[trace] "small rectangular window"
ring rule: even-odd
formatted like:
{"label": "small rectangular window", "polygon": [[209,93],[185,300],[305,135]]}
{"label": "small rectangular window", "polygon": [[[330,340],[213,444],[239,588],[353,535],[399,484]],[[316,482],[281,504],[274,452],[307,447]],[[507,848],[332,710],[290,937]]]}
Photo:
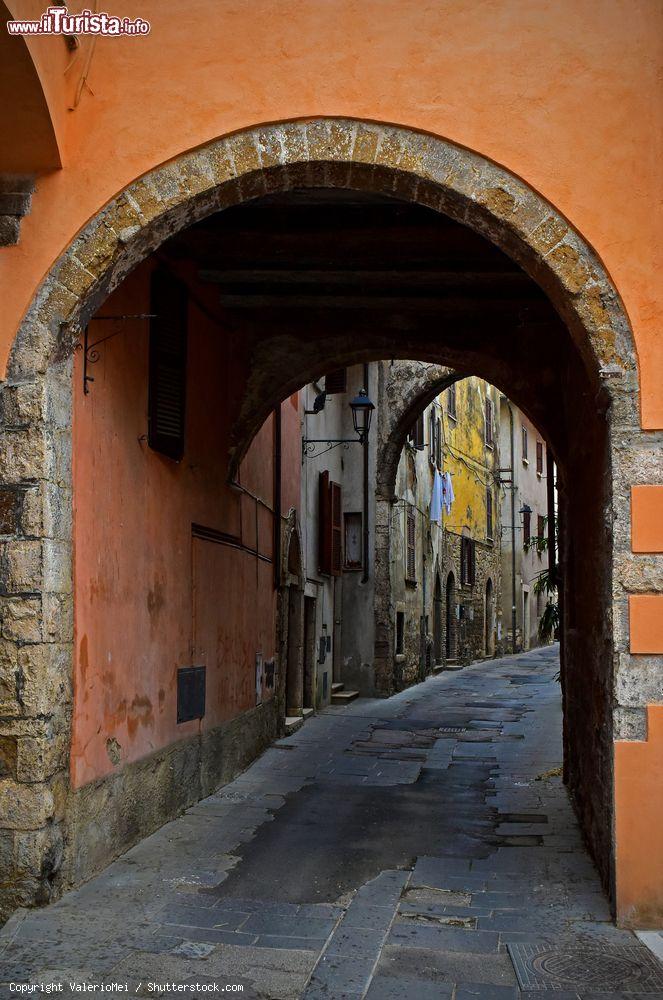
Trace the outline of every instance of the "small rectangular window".
{"label": "small rectangular window", "polygon": [[461,539],[461,584],[473,585],[475,581],[476,558],[475,555],[475,543],[473,539],[464,535]]}
{"label": "small rectangular window", "polygon": [[398,611],[396,614],[396,625],[395,648],[396,655],[403,655],[404,651],[404,638],[405,616],[404,612]]}
{"label": "small rectangular window", "polygon": [[414,508],[408,504],[406,518],[406,578],[413,583],[416,579],[416,521]]}
{"label": "small rectangular window", "polygon": [[522,437],[522,460],[524,463],[528,462],[528,433],[527,429],[524,425],[521,429]]}
{"label": "small rectangular window", "polygon": [[492,541],[493,538],[493,499],[491,487],[486,488],[486,526],[487,538]]}
{"label": "small rectangular window", "polygon": [[424,450],[424,441],[425,437],[424,426],[424,416],[423,411],[416,420],[411,429],[408,435],[408,439],[415,449],[420,450]]}
{"label": "small rectangular window", "polygon": [[363,546],[362,523],[362,514],[358,512],[349,512],[344,514],[344,535],[345,569],[358,569],[363,567]]}
{"label": "small rectangular window", "polygon": [[543,463],[544,447],[542,441],[537,441],[536,450],[536,470],[538,475],[543,475]]}
{"label": "small rectangular window", "polygon": [[448,388],[446,393],[447,397],[446,401],[447,403],[447,414],[455,420],[457,417],[457,405],[456,384],[454,381]]}
{"label": "small rectangular window", "polygon": [[164,270],[157,270],[152,274],[150,290],[150,312],[154,315],[150,322],[148,392],[148,444],[150,448],[176,461],[181,460],[184,454],[185,436],[188,298],[186,286]]}
{"label": "small rectangular window", "polygon": [[325,377],[325,391],[327,395],[345,393],[347,389],[347,368],[342,368],[329,373]]}

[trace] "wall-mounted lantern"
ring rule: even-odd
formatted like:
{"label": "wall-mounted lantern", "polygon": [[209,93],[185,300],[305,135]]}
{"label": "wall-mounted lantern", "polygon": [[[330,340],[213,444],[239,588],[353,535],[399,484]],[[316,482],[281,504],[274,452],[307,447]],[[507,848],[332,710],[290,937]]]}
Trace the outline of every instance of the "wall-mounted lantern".
{"label": "wall-mounted lantern", "polygon": [[[339,445],[347,446],[352,443],[367,444],[373,412],[375,408],[365,389],[361,389],[357,395],[349,404],[352,412],[353,425],[357,438],[339,439],[332,439],[328,438],[318,439],[302,438],[302,458],[319,456]],[[317,444],[324,444],[328,447],[316,451]],[[321,412],[315,408],[313,412]]]}

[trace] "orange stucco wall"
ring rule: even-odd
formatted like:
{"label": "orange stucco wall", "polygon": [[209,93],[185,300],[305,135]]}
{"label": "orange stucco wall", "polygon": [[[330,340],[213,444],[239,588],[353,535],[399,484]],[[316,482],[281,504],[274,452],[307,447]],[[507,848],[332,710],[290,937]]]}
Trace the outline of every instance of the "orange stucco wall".
{"label": "orange stucco wall", "polygon": [[618,917],[622,923],[638,927],[660,926],[661,910],[661,887],[663,883],[663,854],[661,850],[661,833],[663,826],[663,704],[648,707],[648,741],[618,741],[615,746],[616,813],[616,881]]}
{"label": "orange stucco wall", "polygon": [[[643,425],[663,428],[663,350],[660,275],[663,232],[657,213],[661,185],[660,73],[663,60],[663,7],[655,0],[486,0],[452,0],[445,4],[407,0],[293,0],[285,6],[277,0],[195,0],[183,6],[148,0],[121,0],[121,13],[151,20],[150,37],[98,40],[90,63],[86,87],[76,110],[65,112],[61,135],[65,169],[41,178],[30,217],[24,221],[21,245],[0,255],[4,306],[0,334],[0,366],[38,282],[78,229],[113,195],[152,166],[220,135],[261,122],[322,115],[343,115],[398,123],[447,137],[499,162],[534,186],[564,213],[601,255],[623,298],[634,327],[641,367]],[[58,100],[72,106],[91,42],[85,40],[76,63],[66,73],[66,91]],[[62,39],[41,39],[31,48],[40,76]],[[16,0],[8,5],[19,16],[34,13],[34,0]]]}
{"label": "orange stucco wall", "polygon": [[[255,439],[241,467],[239,482],[262,502],[226,486],[229,420],[233,375],[232,350],[216,324],[189,301],[189,327],[187,429],[185,458],[178,464],[152,451],[146,444],[148,325],[137,321],[90,323],[91,340],[121,331],[101,347],[89,395],[83,395],[80,353],[74,380],[75,703],[71,768],[75,788],[183,737],[212,727],[256,705],[255,658],[259,651],[266,661],[276,654],[276,599],[273,583],[273,465],[274,431],[271,417]],[[207,709],[203,722],[176,723],[176,668],[203,662],[207,667]],[[149,313],[149,274],[152,264],[141,265],[103,306],[105,315]],[[240,537],[242,543],[267,558],[260,559],[246,551],[192,535],[192,523]],[[284,453],[283,478],[291,494],[299,489],[300,456]],[[284,437],[298,430],[297,400],[282,404]],[[210,291],[197,288],[199,298]]]}

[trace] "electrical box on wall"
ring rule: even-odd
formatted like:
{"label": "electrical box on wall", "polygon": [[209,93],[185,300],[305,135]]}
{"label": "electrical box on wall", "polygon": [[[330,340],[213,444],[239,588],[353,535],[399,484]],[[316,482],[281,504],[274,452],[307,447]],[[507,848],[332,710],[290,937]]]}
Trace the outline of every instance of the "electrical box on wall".
{"label": "electrical box on wall", "polygon": [[202,719],[205,713],[206,675],[206,666],[193,666],[177,669],[177,724],[196,719]]}

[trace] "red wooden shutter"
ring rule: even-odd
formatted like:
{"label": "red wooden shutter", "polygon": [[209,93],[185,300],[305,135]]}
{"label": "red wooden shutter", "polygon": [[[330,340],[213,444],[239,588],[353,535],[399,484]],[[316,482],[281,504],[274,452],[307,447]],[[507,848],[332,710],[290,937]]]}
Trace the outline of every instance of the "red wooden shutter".
{"label": "red wooden shutter", "polygon": [[330,574],[332,569],[332,543],[331,520],[331,501],[329,483],[329,471],[319,472],[319,519],[318,530],[319,534],[318,541],[318,571],[323,574]]}
{"label": "red wooden shutter", "polygon": [[334,482],[330,482],[331,527],[331,571],[332,575],[337,576],[341,575],[343,559],[342,534],[342,495],[341,486]]}

